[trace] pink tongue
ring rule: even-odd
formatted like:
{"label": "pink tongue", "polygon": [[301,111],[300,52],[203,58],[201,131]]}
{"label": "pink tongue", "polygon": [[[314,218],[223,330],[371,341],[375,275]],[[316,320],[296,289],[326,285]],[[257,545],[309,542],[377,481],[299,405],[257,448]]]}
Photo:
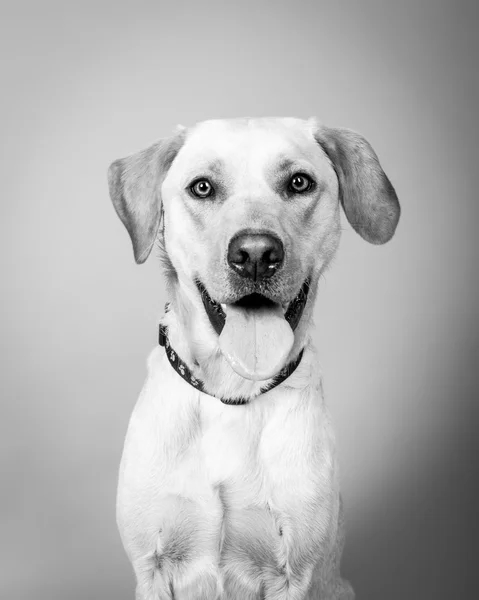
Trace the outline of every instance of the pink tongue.
{"label": "pink tongue", "polygon": [[226,321],[219,339],[220,349],[234,370],[243,377],[252,380],[264,380],[273,377],[282,369],[294,343],[294,334],[284,315],[280,306],[272,308],[247,309],[230,305],[226,306]]}

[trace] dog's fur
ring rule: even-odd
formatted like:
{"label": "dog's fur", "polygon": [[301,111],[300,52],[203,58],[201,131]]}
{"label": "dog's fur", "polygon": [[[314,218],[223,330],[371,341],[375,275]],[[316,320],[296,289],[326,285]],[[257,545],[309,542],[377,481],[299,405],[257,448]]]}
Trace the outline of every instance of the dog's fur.
{"label": "dog's fur", "polygon": [[[172,346],[210,394],[199,392],[180,377],[169,364],[163,348],[155,348],[148,361],[148,377],[130,421],[120,471],[117,510],[119,531],[137,577],[137,600],[198,600],[299,599],[343,600],[355,598],[350,585],[340,577],[339,567],[342,548],[342,514],[333,434],[323,396],[318,361],[310,337],[313,307],[319,279],[335,254],[340,238],[340,206],[354,229],[367,241],[380,245],[392,237],[400,215],[396,194],[366,139],[350,130],[328,128],[312,120],[271,118],[206,121],[188,129],[183,128],[141,152],[113,163],[109,172],[110,192],[115,208],[129,232],[137,263],[147,259],[156,239],[160,243],[171,305],[163,320]],[[218,336],[210,325],[195,281],[199,278],[214,301],[229,305],[254,289],[230,270],[226,258],[228,244],[236,232],[244,229],[273,231],[284,243],[284,266],[269,280],[253,288],[284,307],[296,296],[304,281],[310,278],[309,294],[288,361],[305,348],[299,367],[287,380],[267,393],[259,393],[265,382],[246,379],[235,372],[218,348]],[[310,175],[316,183],[312,192],[291,197],[285,190],[288,178],[299,171]],[[190,195],[189,185],[200,176],[215,182],[215,199],[200,200]],[[248,397],[250,402],[241,406],[225,406],[218,397]]]}

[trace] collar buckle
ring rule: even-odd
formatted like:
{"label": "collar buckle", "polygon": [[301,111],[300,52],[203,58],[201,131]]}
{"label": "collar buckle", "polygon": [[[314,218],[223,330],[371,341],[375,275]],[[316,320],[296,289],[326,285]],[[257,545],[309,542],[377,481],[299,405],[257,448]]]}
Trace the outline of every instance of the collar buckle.
{"label": "collar buckle", "polygon": [[167,329],[165,325],[161,324],[159,326],[159,331],[158,342],[160,346],[164,347],[166,346],[167,334]]}

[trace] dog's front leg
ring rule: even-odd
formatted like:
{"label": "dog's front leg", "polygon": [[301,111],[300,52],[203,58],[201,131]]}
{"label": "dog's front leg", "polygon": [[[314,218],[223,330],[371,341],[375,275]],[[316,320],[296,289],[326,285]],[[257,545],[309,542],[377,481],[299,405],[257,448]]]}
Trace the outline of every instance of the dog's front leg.
{"label": "dog's front leg", "polygon": [[221,596],[222,588],[219,572],[219,561],[223,508],[217,491],[209,482],[199,448],[201,426],[197,412],[197,392],[191,387],[191,397],[184,394],[179,402],[177,391],[168,378],[153,369],[132,415],[125,443],[120,472],[117,503],[117,520],[123,543],[137,577],[136,600],[214,600]]}
{"label": "dog's front leg", "polygon": [[[213,490],[204,489],[198,498],[188,498],[178,492],[173,480],[163,482],[165,490],[169,487],[172,492],[167,494],[163,491],[158,495],[151,496],[148,502],[140,502],[143,506],[142,513],[131,511],[123,522],[122,535],[137,577],[136,600],[215,600],[221,597],[222,587],[218,564],[221,529],[221,506]],[[193,475],[186,472],[185,479]]]}
{"label": "dog's front leg", "polygon": [[137,600],[210,600],[215,600],[221,598],[222,588],[218,566],[218,541],[215,529],[216,525],[215,519],[208,519],[208,515],[194,502],[176,497],[171,499],[175,504],[177,519],[173,518],[168,525],[168,518],[162,519],[166,527],[158,532],[156,549],[145,556],[132,561],[137,577]]}
{"label": "dog's front leg", "polygon": [[162,558],[159,553],[133,562],[137,579],[136,600],[219,600],[222,596],[222,585],[216,562],[206,555],[203,559],[199,557],[195,560],[184,559],[180,556]]}

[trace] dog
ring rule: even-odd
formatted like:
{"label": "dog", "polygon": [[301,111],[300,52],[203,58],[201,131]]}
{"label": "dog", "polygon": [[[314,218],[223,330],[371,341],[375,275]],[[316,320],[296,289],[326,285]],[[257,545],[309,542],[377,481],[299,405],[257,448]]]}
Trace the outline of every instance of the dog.
{"label": "dog", "polygon": [[383,244],[393,236],[401,213],[396,193],[366,138],[348,129],[329,128],[314,119],[274,118],[207,120],[190,128],[178,127],[172,134],[137,153],[114,162],[109,169],[109,191],[117,213],[131,237],[136,263],[144,263],[157,242],[166,277],[169,301],[160,326],[160,343],[148,358],[148,376],[129,423],[120,469],[117,500],[117,521],[123,544],[136,575],[136,600],[353,600],[353,588],[339,573],[344,534],[334,437],[324,398],[320,370],[311,337],[312,318],[319,278],[329,266],[339,244],[341,206],[350,224],[368,243]]}

